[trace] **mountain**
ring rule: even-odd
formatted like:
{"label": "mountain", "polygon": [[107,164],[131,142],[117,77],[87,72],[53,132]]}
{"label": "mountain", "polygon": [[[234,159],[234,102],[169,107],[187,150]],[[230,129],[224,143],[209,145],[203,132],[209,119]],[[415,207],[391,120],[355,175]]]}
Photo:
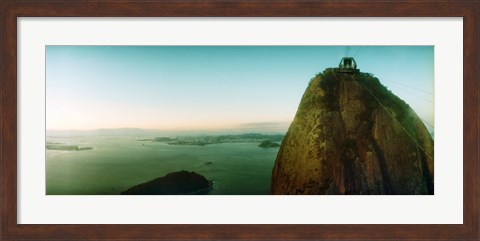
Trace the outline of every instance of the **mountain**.
{"label": "mountain", "polygon": [[384,87],[377,78],[367,73],[346,74],[337,72],[333,69],[327,69],[311,80],[303,96],[294,119],[280,147],[273,170],[271,188],[272,194],[412,194],[434,194],[434,142],[423,122],[407,104]]}

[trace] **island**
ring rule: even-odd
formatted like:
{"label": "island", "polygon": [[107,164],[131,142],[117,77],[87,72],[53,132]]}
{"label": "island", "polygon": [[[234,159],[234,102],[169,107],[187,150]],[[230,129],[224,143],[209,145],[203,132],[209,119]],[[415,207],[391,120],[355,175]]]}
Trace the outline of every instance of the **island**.
{"label": "island", "polygon": [[196,195],[207,194],[212,188],[213,182],[208,180],[203,176],[197,173],[183,170],[182,171],[174,172],[170,173],[165,176],[148,181],[134,186],[125,191],[121,192],[122,195]]}
{"label": "island", "polygon": [[257,146],[264,148],[278,147],[281,146],[277,143],[275,143],[270,140],[266,140],[264,141]]}

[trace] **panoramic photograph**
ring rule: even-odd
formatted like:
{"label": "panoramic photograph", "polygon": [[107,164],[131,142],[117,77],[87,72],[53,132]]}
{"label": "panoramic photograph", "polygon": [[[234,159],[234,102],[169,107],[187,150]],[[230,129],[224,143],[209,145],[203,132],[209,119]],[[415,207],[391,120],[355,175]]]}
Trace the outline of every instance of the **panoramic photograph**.
{"label": "panoramic photograph", "polygon": [[46,46],[46,135],[45,139],[46,195],[434,195],[434,46],[60,46]]}

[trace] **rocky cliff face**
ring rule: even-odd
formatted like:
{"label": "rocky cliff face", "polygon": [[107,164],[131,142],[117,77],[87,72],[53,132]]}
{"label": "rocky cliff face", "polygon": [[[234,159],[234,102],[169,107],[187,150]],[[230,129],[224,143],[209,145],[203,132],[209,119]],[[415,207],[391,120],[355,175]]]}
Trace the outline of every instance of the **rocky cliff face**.
{"label": "rocky cliff face", "polygon": [[391,93],[372,75],[364,73],[354,75],[335,73],[332,69],[328,69],[312,79],[303,96],[295,117],[281,145],[273,171],[271,189],[273,194],[434,194],[434,178],[433,141],[425,126],[412,109],[403,101]]}

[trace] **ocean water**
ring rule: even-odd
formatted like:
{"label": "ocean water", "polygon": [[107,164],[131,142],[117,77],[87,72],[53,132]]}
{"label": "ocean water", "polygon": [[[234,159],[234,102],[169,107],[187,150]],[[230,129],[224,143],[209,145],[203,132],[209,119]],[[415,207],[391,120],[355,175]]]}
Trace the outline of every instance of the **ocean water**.
{"label": "ocean water", "polygon": [[183,170],[196,172],[215,182],[209,195],[264,195],[269,194],[271,175],[278,148],[260,148],[257,143],[225,143],[202,146],[188,145],[170,145],[166,143],[145,141],[138,141],[142,137],[120,136],[80,136],[76,137],[47,137],[47,142],[52,142],[83,147],[92,147],[93,150],[76,151],[46,150],[46,195],[116,195],[132,186],[163,176],[171,172]]}

